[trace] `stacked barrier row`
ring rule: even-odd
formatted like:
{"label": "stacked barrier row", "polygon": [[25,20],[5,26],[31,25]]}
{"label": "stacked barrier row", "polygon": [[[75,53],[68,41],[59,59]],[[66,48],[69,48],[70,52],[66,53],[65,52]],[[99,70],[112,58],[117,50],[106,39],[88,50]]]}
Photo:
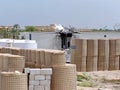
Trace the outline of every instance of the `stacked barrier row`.
{"label": "stacked barrier row", "polygon": [[[24,49],[9,47],[3,47],[5,48],[0,48],[1,53],[7,53],[23,56],[25,57],[25,67],[32,68],[52,68],[52,72],[51,85],[51,90],[75,90],[77,89],[76,78],[76,65],[74,64],[69,64],[69,65],[65,63],[65,60],[64,51],[58,50],[42,49]],[[37,90],[39,89],[34,89]],[[36,70],[35,71],[36,73]]]}
{"label": "stacked barrier row", "polygon": [[119,66],[120,60],[120,39],[72,39],[71,45],[72,43],[71,58],[71,62],[72,64],[76,64],[77,70],[78,71],[96,71],[113,70],[119,70],[120,68],[120,64]]}

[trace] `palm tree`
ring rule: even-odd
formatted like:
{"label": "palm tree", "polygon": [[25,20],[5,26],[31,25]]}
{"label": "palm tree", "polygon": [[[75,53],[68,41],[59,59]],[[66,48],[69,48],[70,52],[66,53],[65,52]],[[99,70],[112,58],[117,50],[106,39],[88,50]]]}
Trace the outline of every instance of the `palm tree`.
{"label": "palm tree", "polygon": [[18,24],[14,24],[13,27],[12,31],[11,29],[12,37],[14,39],[18,39],[18,37],[20,29],[20,25]]}
{"label": "palm tree", "polygon": [[14,30],[20,30],[20,25],[18,24],[14,24],[13,27]]}

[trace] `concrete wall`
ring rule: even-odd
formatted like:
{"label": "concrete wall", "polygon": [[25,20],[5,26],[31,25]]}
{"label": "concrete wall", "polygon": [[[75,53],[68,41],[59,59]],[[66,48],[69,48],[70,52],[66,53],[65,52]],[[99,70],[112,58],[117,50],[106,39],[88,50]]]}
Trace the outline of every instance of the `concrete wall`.
{"label": "concrete wall", "polygon": [[[26,39],[29,39],[29,34],[33,35],[32,36],[32,40],[36,40],[37,44],[38,44],[38,48],[51,49],[61,49],[61,40],[59,36],[54,32],[29,32],[31,33],[27,32],[24,32],[20,34],[24,36],[25,36]],[[95,39],[103,38],[101,39],[108,38],[120,38],[120,32],[82,32],[78,33],[74,33],[72,38],[88,39],[92,39],[97,38]],[[106,35],[106,37],[103,36]]]}
{"label": "concrete wall", "polygon": [[29,39],[29,34],[31,34],[32,38],[32,40],[36,40],[37,44],[38,44],[38,48],[51,49],[61,49],[61,40],[59,36],[59,35],[54,32],[22,32],[20,36],[24,36],[26,38],[24,39]]}

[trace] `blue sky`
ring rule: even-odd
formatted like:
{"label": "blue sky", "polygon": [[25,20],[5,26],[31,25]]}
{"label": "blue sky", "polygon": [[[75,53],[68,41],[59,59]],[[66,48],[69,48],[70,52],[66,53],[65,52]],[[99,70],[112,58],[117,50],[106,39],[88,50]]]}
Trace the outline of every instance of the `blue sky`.
{"label": "blue sky", "polygon": [[65,26],[69,26],[70,25],[79,28],[105,28],[103,27],[110,28],[114,28],[112,27],[116,24],[120,24],[120,0],[0,0],[0,25],[9,25],[20,24],[21,26],[28,25],[48,25],[52,23],[61,24]]}

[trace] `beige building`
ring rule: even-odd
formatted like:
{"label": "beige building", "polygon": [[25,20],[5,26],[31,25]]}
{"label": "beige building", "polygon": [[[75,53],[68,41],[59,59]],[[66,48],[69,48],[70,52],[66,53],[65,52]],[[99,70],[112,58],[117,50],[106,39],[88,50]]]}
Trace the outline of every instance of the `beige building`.
{"label": "beige building", "polygon": [[12,30],[13,28],[13,26],[0,26],[0,30]]}
{"label": "beige building", "polygon": [[82,32],[91,32],[93,30],[91,29],[80,29],[77,31]]}

